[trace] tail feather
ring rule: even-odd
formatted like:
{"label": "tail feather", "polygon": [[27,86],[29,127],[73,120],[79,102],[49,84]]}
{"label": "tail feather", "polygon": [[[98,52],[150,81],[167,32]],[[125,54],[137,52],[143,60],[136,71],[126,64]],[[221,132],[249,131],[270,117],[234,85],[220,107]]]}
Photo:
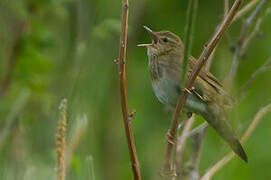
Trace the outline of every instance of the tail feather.
{"label": "tail feather", "polygon": [[231,126],[227,120],[227,116],[222,107],[217,106],[219,105],[213,104],[209,104],[207,108],[207,112],[202,114],[202,115],[205,119],[216,131],[229,145],[234,152],[242,159],[246,162],[248,162],[248,159],[246,154],[243,148],[236,135]]}

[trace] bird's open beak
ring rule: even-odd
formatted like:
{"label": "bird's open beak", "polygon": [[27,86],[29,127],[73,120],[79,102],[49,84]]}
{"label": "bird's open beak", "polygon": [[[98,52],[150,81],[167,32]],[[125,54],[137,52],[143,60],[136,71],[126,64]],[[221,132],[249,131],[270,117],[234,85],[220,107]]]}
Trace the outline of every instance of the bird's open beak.
{"label": "bird's open beak", "polygon": [[147,30],[147,31],[150,35],[153,41],[152,40],[152,44],[139,44],[136,46],[144,47],[149,46],[153,44],[156,44],[158,42],[159,38],[156,33],[152,31],[149,27],[145,26],[142,27]]}

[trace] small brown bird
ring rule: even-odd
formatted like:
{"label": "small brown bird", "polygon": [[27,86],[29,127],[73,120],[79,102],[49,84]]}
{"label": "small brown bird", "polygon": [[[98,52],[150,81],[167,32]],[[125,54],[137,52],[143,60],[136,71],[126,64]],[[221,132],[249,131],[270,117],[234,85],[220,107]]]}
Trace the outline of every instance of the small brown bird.
{"label": "small brown bird", "polygon": [[[152,44],[141,44],[137,46],[147,47],[147,52],[149,63],[149,68],[151,76],[152,86],[155,94],[160,102],[175,108],[179,96],[183,89],[180,85],[181,83],[182,66],[184,51],[184,47],[180,38],[172,32],[168,31],[153,32],[150,28],[144,26],[152,38]],[[226,114],[224,110],[224,106],[230,106],[232,103],[232,99],[224,89],[222,85],[218,81],[211,73],[203,69],[202,69],[195,81],[193,89],[187,98],[185,103],[184,112],[191,113],[195,113],[202,116],[230,146],[234,152],[246,162],[248,161],[247,156],[231,126],[227,120]],[[196,62],[195,58],[190,55],[188,69],[188,74],[191,73],[193,66],[195,66]]]}

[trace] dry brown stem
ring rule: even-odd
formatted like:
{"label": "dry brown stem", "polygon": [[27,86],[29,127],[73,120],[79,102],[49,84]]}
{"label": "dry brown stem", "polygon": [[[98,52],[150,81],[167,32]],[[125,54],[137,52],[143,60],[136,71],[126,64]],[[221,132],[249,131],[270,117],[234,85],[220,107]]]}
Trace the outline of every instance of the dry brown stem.
{"label": "dry brown stem", "polygon": [[123,117],[123,121],[125,129],[126,137],[128,145],[129,152],[131,164],[132,164],[132,168],[133,176],[135,180],[141,180],[141,175],[140,171],[138,157],[137,159],[136,149],[131,123],[131,118],[129,113],[127,96],[126,83],[126,63],[127,41],[128,19],[128,12],[129,4],[128,0],[122,0],[122,19],[121,32],[120,41],[119,58],[118,60],[119,70],[118,70],[120,82],[120,90],[121,104]]}
{"label": "dry brown stem", "polygon": [[262,0],[251,14],[243,23],[241,33],[238,41],[236,47],[235,51],[231,68],[228,76],[227,83],[228,86],[232,86],[233,82],[234,77],[235,78],[239,65],[240,60],[241,58],[244,54],[246,49],[247,49],[249,36],[250,37],[248,32],[253,22],[262,9],[267,0]]}
{"label": "dry brown stem", "polygon": [[194,146],[195,151],[195,155],[193,159],[193,163],[192,163],[194,167],[194,169],[198,171],[200,160],[200,151],[202,146],[202,142],[206,134],[208,127],[205,127],[207,128],[201,129],[202,130],[198,132],[195,137],[195,148]]}
{"label": "dry brown stem", "polygon": [[176,151],[176,171],[177,179],[180,175],[183,167],[183,153],[187,138],[187,134],[188,134],[194,122],[194,115],[192,115],[187,121],[185,124],[184,128],[180,137],[178,137]]}
{"label": "dry brown stem", "polygon": [[[173,140],[177,139],[176,138],[178,123],[178,119],[182,113],[185,102],[186,99],[189,93],[189,91],[192,87],[195,80],[201,69],[212,52],[217,45],[220,40],[231,23],[239,8],[243,0],[236,0],[228,14],[220,26],[215,34],[212,38],[209,43],[206,44],[199,58],[195,67],[194,67],[193,71],[189,77],[186,85],[186,89],[188,89],[188,91],[183,91],[179,99],[174,113],[172,118],[171,125],[170,134]],[[170,172],[171,170],[171,166],[173,158],[173,154],[174,146],[175,145],[168,141],[167,145],[165,163],[164,168],[164,172]]]}
{"label": "dry brown stem", "polygon": [[244,5],[246,6],[244,7],[243,8],[239,10],[234,19],[234,21],[238,20],[239,19],[252,9],[259,1],[260,0],[251,0],[248,4]]}
{"label": "dry brown stem", "polygon": [[197,132],[197,134],[193,137],[194,139],[194,147],[193,145],[194,151],[194,155],[193,155],[191,163],[189,163],[187,168],[186,169],[186,173],[185,171],[184,177],[187,177],[187,180],[199,180],[200,178],[199,168],[200,160],[200,153],[202,148],[203,140],[206,134],[208,128],[204,128],[206,129],[201,129],[201,131]]}
{"label": "dry brown stem", "polygon": [[[199,138],[197,138],[200,150],[201,146],[203,140],[206,133],[206,131],[208,127],[208,123],[206,121],[205,123],[194,129],[189,133],[187,135],[187,139],[190,136],[197,135],[201,137]],[[205,68],[208,72],[210,69],[215,55],[216,49],[217,51],[217,46],[216,46],[211,54],[208,59],[205,65]],[[224,19],[227,15],[229,11],[230,4],[230,0],[224,0],[224,13],[223,17]],[[197,164],[193,164],[195,170],[196,172],[196,167],[197,167],[199,163]],[[196,157],[197,153],[195,153],[195,155],[194,159],[198,159],[199,157],[200,156]],[[198,154],[200,153],[199,151]],[[197,162],[196,160],[195,163]],[[203,132],[205,133],[202,133]]]}
{"label": "dry brown stem", "polygon": [[[240,10],[238,12],[234,18],[233,21],[235,21],[241,18],[242,17],[252,9],[259,1],[260,0],[253,0],[251,1],[244,7]],[[216,47],[210,56],[205,66],[206,69],[209,70],[211,66],[214,54],[215,54],[216,49]],[[224,0],[224,16],[225,18],[227,14],[229,9],[229,0]],[[248,39],[250,40],[249,37]],[[252,33],[251,34],[252,36]]]}
{"label": "dry brown stem", "polygon": [[66,135],[67,117],[67,111],[66,113],[67,107],[67,100],[65,99],[64,98],[61,102],[59,107],[61,116],[58,122],[58,130],[56,134],[56,155],[57,159],[56,166],[56,180],[65,180],[66,173],[65,172],[65,160],[66,142]]}
{"label": "dry brown stem", "polygon": [[209,123],[205,122],[201,124],[195,128],[190,131],[188,135],[187,133],[187,137],[189,137],[193,136],[197,134],[205,129],[207,129],[208,125],[208,124]]}
{"label": "dry brown stem", "polygon": [[205,68],[205,69],[209,71],[211,67],[213,60],[217,47],[216,47],[211,54],[206,63]]}
{"label": "dry brown stem", "polygon": [[[268,105],[259,110],[255,116],[252,122],[244,134],[241,139],[241,142],[244,143],[249,137],[255,129],[258,124],[263,117],[269,112],[271,111],[271,104],[268,104]],[[235,154],[232,152],[231,152],[226,155],[219,161],[209,169],[201,179],[202,180],[207,180],[211,179],[212,176],[233,158]]]}

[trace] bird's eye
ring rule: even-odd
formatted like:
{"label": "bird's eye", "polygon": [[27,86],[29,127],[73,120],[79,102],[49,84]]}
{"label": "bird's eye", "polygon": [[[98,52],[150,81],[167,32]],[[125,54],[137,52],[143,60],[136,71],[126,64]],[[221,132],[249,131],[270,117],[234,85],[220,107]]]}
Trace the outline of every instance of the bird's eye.
{"label": "bird's eye", "polygon": [[168,42],[168,38],[166,37],[162,39],[164,43],[165,42]]}

